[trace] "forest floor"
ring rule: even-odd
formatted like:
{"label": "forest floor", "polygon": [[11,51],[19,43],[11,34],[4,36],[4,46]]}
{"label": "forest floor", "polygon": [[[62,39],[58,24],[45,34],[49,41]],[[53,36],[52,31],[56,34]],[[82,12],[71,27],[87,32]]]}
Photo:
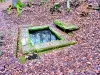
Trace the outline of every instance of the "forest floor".
{"label": "forest floor", "polygon": [[[9,16],[4,9],[0,9],[0,35],[4,36],[2,38],[3,42],[0,42],[0,49],[3,53],[3,54],[0,58],[0,75],[100,75],[100,14],[98,11],[94,10],[85,10],[84,6],[81,5],[75,9],[73,7],[70,12],[71,13],[67,13],[65,9],[66,4],[63,2],[61,4],[61,13],[56,12],[53,14],[51,14],[49,10],[51,5],[50,3],[43,5],[39,6],[38,4],[32,5],[32,7],[25,7],[24,10],[18,18],[14,12],[16,11],[14,10]],[[71,23],[76,25],[80,27],[80,29],[76,31],[73,32],[71,36],[68,37],[68,39],[72,40],[76,40],[77,44],[76,44],[72,46],[60,48],[58,50],[45,54],[40,55],[40,59],[37,61],[33,61],[35,60],[28,61],[24,64],[21,64],[18,59],[14,56],[14,52],[16,49],[16,44],[18,29],[18,27],[27,26],[31,24],[34,26],[49,25],[53,27],[60,33],[63,35],[67,35],[67,33],[65,33],[58,29],[53,25],[53,20],[56,20],[54,19],[58,19],[66,23]],[[88,12],[89,14],[85,17],[80,16],[80,12],[81,14],[83,10]],[[92,4],[96,3],[95,0],[88,0],[91,2],[87,2]],[[0,39],[1,41],[1,37]]]}

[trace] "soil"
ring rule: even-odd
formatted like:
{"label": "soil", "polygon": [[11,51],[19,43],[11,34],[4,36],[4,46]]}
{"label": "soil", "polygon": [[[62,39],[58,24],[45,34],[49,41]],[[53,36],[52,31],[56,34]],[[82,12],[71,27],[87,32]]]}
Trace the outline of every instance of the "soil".
{"label": "soil", "polygon": [[[5,43],[1,46],[0,44],[0,49],[3,53],[3,54],[0,58],[0,75],[100,75],[100,12],[99,12],[95,10],[88,10],[84,8],[83,9],[81,4],[78,8],[72,8],[70,12],[71,13],[67,13],[65,9],[66,6],[64,2],[61,3],[61,13],[56,12],[53,14],[50,13],[49,9],[52,4],[49,1],[49,3],[39,6],[38,4],[36,5],[32,5],[32,7],[26,7],[22,9],[24,10],[19,17],[14,13],[16,12],[15,10],[9,15],[6,13],[5,8],[1,7],[0,8],[0,34],[2,34],[3,38],[3,43]],[[14,56],[14,53],[16,49],[16,44],[18,33],[18,28],[22,27],[23,26],[31,26],[30,23],[33,26],[49,25],[57,30],[62,36],[66,35],[68,34],[58,29],[53,25],[53,21],[54,19],[58,19],[66,23],[71,23],[76,25],[80,27],[80,29],[71,33],[73,34],[67,38],[66,36],[66,39],[71,40],[76,40],[77,42],[78,43],[72,46],[60,48],[58,50],[45,54],[40,55],[40,59],[38,60],[30,60],[25,63],[26,64],[22,64],[18,61],[20,60]],[[94,0],[88,0],[87,4],[91,4],[94,5],[98,3]],[[84,12],[88,13],[88,15],[84,16],[80,16],[81,13]],[[4,6],[1,4],[0,4],[0,5]]]}

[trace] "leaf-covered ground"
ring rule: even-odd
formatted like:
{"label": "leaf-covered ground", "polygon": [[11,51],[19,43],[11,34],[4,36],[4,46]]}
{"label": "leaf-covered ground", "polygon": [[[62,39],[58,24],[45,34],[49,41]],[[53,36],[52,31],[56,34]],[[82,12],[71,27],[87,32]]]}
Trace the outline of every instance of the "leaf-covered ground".
{"label": "leaf-covered ground", "polygon": [[[53,14],[50,13],[49,9],[52,4],[49,3],[41,6],[36,5],[36,4],[31,7],[26,7],[19,17],[17,17],[15,13],[17,11],[13,10],[12,11],[11,15],[7,15],[5,10],[0,9],[0,36],[3,36],[1,37],[0,38],[0,49],[3,53],[3,54],[0,58],[0,75],[99,75],[100,73],[100,14],[98,11],[94,10],[87,10],[81,5],[75,9],[73,8],[72,8],[70,13],[68,14],[65,10],[65,6],[66,6],[64,2],[61,2],[62,6],[61,9],[62,13],[58,13],[56,12]],[[46,25],[48,24],[53,27],[60,33],[68,39],[71,40],[76,40],[77,42],[78,43],[74,45],[69,47],[59,48],[58,50],[45,54],[43,54],[41,55],[39,60],[33,61],[35,60],[28,61],[24,64],[21,64],[18,59],[14,57],[14,52],[16,49],[16,44],[18,29],[18,27],[23,26],[29,25],[30,24],[34,25],[32,26]],[[64,35],[68,35],[67,34],[61,31],[54,26],[52,21],[55,19],[58,19],[66,23],[72,23],[80,27],[80,29],[72,33],[72,35],[67,37]],[[85,17],[81,17],[80,14],[83,10],[89,12],[89,14]],[[96,1],[94,0],[88,0],[88,3],[92,4],[96,4]]]}

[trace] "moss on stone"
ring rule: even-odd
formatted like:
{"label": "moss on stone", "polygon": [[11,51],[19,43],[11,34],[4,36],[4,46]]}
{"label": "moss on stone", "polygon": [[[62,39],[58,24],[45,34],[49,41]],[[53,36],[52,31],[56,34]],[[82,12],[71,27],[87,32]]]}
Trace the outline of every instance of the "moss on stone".
{"label": "moss on stone", "polygon": [[76,43],[75,41],[70,41],[60,40],[56,40],[58,41],[54,41],[42,44],[34,45],[33,50],[38,53],[49,50],[62,47],[67,46],[68,46],[72,45]]}
{"label": "moss on stone", "polygon": [[79,29],[79,27],[72,24],[68,24],[68,25],[63,23],[63,22],[56,20],[53,21],[54,24],[62,29],[68,31],[66,30],[71,31],[73,31]]}

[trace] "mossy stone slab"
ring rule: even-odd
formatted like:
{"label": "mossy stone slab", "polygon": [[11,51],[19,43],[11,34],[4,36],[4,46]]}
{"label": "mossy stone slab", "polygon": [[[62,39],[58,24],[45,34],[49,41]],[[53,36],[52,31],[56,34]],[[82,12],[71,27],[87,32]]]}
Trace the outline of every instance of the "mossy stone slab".
{"label": "mossy stone slab", "polygon": [[69,24],[67,25],[60,21],[56,20],[54,20],[53,23],[57,26],[64,30],[68,31],[72,31],[80,29],[79,28],[79,27],[72,24]]}
{"label": "mossy stone slab", "polygon": [[35,52],[39,53],[45,51],[52,49],[53,49],[66,46],[72,45],[76,43],[75,41],[71,41],[59,40],[61,41],[58,40],[56,41],[54,41],[46,43],[36,45],[35,44],[33,48]]}
{"label": "mossy stone slab", "polygon": [[74,30],[78,30],[79,28],[80,27],[70,24],[65,26],[65,30],[74,31]]}

